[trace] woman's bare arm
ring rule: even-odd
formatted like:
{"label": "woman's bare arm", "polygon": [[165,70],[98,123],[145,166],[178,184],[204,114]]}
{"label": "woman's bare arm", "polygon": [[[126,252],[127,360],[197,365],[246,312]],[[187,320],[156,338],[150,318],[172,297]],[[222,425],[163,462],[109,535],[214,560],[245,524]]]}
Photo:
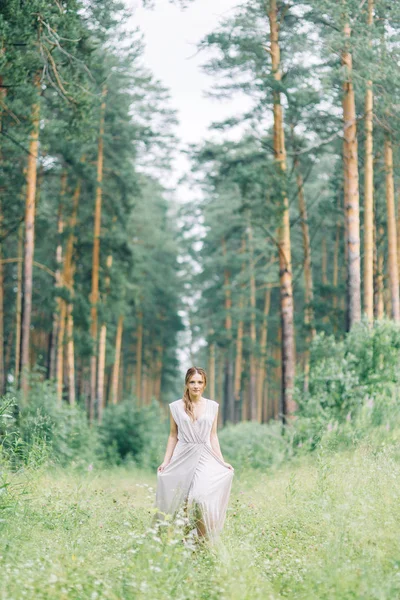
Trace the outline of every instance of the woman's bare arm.
{"label": "woman's bare arm", "polygon": [[158,472],[162,472],[167,465],[169,464],[178,440],[178,431],[176,423],[171,414],[170,415],[170,431],[167,444],[165,455],[162,464],[158,468]]}
{"label": "woman's bare arm", "polygon": [[228,463],[224,461],[220,447],[217,431],[218,414],[218,410],[214,420],[211,432],[210,437],[211,446],[214,452],[224,463],[227,467],[233,470],[233,467]]}

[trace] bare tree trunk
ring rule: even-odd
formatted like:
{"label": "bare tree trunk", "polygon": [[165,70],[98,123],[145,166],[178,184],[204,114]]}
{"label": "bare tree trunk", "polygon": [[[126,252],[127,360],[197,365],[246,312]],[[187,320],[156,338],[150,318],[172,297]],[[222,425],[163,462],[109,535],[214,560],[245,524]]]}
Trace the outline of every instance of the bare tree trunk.
{"label": "bare tree trunk", "polygon": [[[230,271],[225,267],[224,272],[225,311],[225,332],[227,345],[225,351],[224,382],[223,415],[224,419],[224,423],[229,422],[234,423],[234,408],[233,385],[233,369],[231,353],[232,337],[232,318],[231,314],[232,308],[232,304],[230,282]],[[226,257],[226,244],[224,238],[222,241],[222,251],[224,256]]]}
{"label": "bare tree trunk", "polygon": [[243,298],[241,297],[239,301],[239,307],[240,315],[238,323],[236,342],[235,369],[234,389],[235,405],[235,422],[239,421],[239,411],[238,407],[240,403],[241,391],[241,382],[243,366],[243,332],[244,326],[242,314],[243,308]]}
{"label": "bare tree trunk", "polygon": [[90,300],[91,304],[91,326],[90,330],[92,341],[92,353],[90,361],[90,393],[89,416],[89,421],[93,422],[95,413],[96,395],[97,352],[98,322],[97,308],[99,291],[99,269],[100,247],[101,217],[102,192],[103,170],[103,150],[104,124],[106,104],[105,100],[107,91],[104,85],[102,93],[102,101],[100,113],[100,123],[98,145],[97,174],[96,195],[95,205],[94,226],[93,252],[92,259],[92,281],[91,296]]}
{"label": "bare tree trunk", "polygon": [[[23,398],[27,400],[29,380],[29,375],[30,365],[29,360],[30,338],[32,303],[32,273],[33,269],[35,213],[35,204],[37,173],[37,164],[39,144],[39,126],[40,104],[38,97],[32,108],[32,128],[29,145],[29,152],[27,168],[27,184],[25,214],[24,288],[23,303],[22,328],[21,361],[21,387]],[[40,77],[36,74],[35,81],[35,85],[38,90],[40,89]]]}
{"label": "bare tree trunk", "polygon": [[[241,385],[241,394],[242,398],[241,413],[241,421],[249,421],[249,399],[248,388],[245,377]],[[246,374],[247,361],[243,361],[242,357],[242,367]]]}
{"label": "bare tree trunk", "polygon": [[250,338],[251,342],[250,357],[250,376],[249,385],[250,407],[250,420],[257,421],[258,416],[257,393],[257,388],[256,367],[257,363],[256,356],[256,346],[257,342],[256,331],[256,288],[254,268],[253,235],[251,224],[249,221],[247,228],[249,259],[249,274],[250,284],[249,288],[250,294]]}
{"label": "bare tree trunk", "polygon": [[23,260],[23,250],[24,246],[23,241],[23,225],[21,224],[18,230],[18,246],[17,255],[18,259],[17,266],[17,283],[16,306],[16,315],[15,338],[15,387],[18,387],[20,367],[21,332],[22,302],[22,282]]}
{"label": "bare tree trunk", "polygon": [[74,351],[74,341],[73,334],[74,336],[73,308],[73,304],[68,302],[67,309],[67,369],[68,391],[68,401],[71,406],[75,405],[76,398],[75,397],[75,374]]}
{"label": "bare tree trunk", "polygon": [[304,284],[304,301],[305,305],[304,316],[304,322],[306,329],[306,350],[304,356],[304,390],[307,391],[309,383],[309,346],[316,333],[315,324],[315,320],[313,304],[313,279],[312,272],[311,249],[307,209],[304,193],[304,185],[300,170],[299,159],[296,157],[294,165],[296,172],[296,178],[298,193],[299,209],[302,231],[304,260],[303,258]]}
{"label": "bare tree trunk", "polygon": [[[283,205],[282,221],[279,230],[279,255],[281,298],[282,350],[282,390],[283,418],[286,419],[295,413],[297,407],[293,397],[295,366],[295,357],[292,276],[289,207],[288,196],[285,189],[282,197]],[[286,170],[286,154],[283,121],[283,115],[279,88],[281,80],[281,73],[277,0],[270,0],[268,16],[270,25],[270,51],[272,62],[272,73],[277,86],[273,92],[274,139],[273,143],[275,160],[284,178]]]}
{"label": "bare tree trunk", "polygon": [[139,312],[138,317],[137,335],[136,346],[136,395],[139,407],[141,405],[141,401],[142,395],[141,391],[142,387],[142,359],[143,337],[143,316],[142,312]]}
{"label": "bare tree trunk", "polygon": [[397,214],[397,256],[398,266],[399,282],[400,280],[400,198],[398,195]]}
{"label": "bare tree trunk", "polygon": [[315,323],[313,304],[313,279],[312,272],[311,249],[307,209],[304,193],[304,185],[300,170],[299,161],[297,157],[294,164],[294,166],[296,173],[296,178],[298,194],[299,208],[302,232],[304,258],[303,262],[304,268],[304,273],[305,295],[304,299],[305,305],[305,310],[304,321],[310,329],[312,339],[315,335]]}
{"label": "bare tree trunk", "polygon": [[53,322],[51,338],[52,340],[52,347],[50,351],[50,357],[49,378],[54,380],[56,373],[56,343],[58,332],[61,304],[61,298],[59,294],[59,290],[64,284],[62,277],[63,247],[63,242],[62,237],[64,229],[63,211],[64,197],[66,192],[67,180],[67,174],[64,169],[61,175],[61,185],[58,212],[58,221],[57,225],[58,241],[56,249],[56,267],[55,276],[56,300],[56,308],[53,314]]}
{"label": "bare tree trunk", "polygon": [[[374,248],[374,313],[375,319],[380,320],[384,318],[384,302],[383,297],[384,287],[383,283],[384,271],[384,256],[383,251],[380,247],[379,241],[377,238],[376,229],[374,226],[374,235],[375,239]],[[379,236],[382,241],[384,234],[384,229],[381,224],[379,227]]]}
{"label": "bare tree trunk", "polygon": [[333,274],[332,283],[335,290],[333,301],[333,307],[336,309],[338,306],[338,293],[337,286],[338,288],[339,265],[339,258],[340,238],[340,234],[341,226],[339,221],[337,221],[336,226],[335,241],[333,263]]}
{"label": "bare tree trunk", "polygon": [[120,368],[121,351],[123,324],[124,319],[123,315],[120,315],[118,321],[116,337],[115,350],[115,356],[113,368],[112,384],[111,395],[111,404],[117,404],[118,398],[118,388]]}
{"label": "bare tree trunk", "polygon": [[400,321],[399,277],[397,255],[397,244],[396,217],[394,197],[393,160],[392,144],[389,135],[385,135],[385,160],[386,182],[387,225],[388,249],[388,260],[389,282],[392,317],[394,321]]}
{"label": "bare tree trunk", "polygon": [[124,358],[122,352],[120,355],[119,381],[118,379],[117,401],[119,404],[122,400],[124,392],[124,384],[123,386],[124,378]]}
{"label": "bare tree trunk", "polygon": [[158,345],[156,351],[157,349],[157,356],[155,373],[154,388],[153,392],[154,396],[162,407],[161,396],[161,383],[163,367],[163,347],[160,345]]}
{"label": "bare tree trunk", "polygon": [[[101,325],[98,351],[97,396],[97,414],[98,422],[101,423],[103,410],[105,402],[104,401],[104,388],[106,348],[107,330],[107,326],[105,322]],[[107,267],[107,274],[105,280],[105,287],[104,302],[108,295],[110,287],[110,271],[112,267],[112,263],[113,259],[111,254],[108,255],[106,263]]]}
{"label": "bare tree trunk", "polygon": [[97,418],[99,423],[103,422],[102,421],[102,417],[104,406],[104,391],[105,369],[106,345],[107,327],[105,323],[102,323],[100,330],[99,342],[98,347],[98,363],[97,386],[97,397],[98,403]]}
{"label": "bare tree trunk", "polygon": [[[345,216],[347,228],[347,249],[348,253],[347,265],[348,309],[349,329],[361,319],[361,298],[360,249],[359,197],[358,154],[356,114],[354,90],[352,80],[352,56],[346,47],[342,54],[342,64],[346,70],[346,80],[343,85],[344,148],[344,160],[345,166],[344,171],[346,192],[345,197]],[[350,26],[347,22],[343,30],[349,45],[351,32]]]}
{"label": "bare tree trunk", "polygon": [[322,266],[322,283],[325,287],[326,286],[328,285],[327,264],[327,251],[326,236],[326,232],[324,229],[323,233],[322,242],[321,256],[322,260],[321,268]]}
{"label": "bare tree trunk", "polygon": [[[239,298],[238,315],[238,321],[236,341],[235,366],[234,375],[234,398],[235,402],[234,419],[235,424],[241,419],[240,412],[241,384],[243,365],[243,336],[244,324],[243,320],[244,298],[244,291],[245,263],[242,258],[241,275],[242,280]],[[244,237],[242,240],[241,253],[242,255],[245,251],[246,245]]]}
{"label": "bare tree trunk", "polygon": [[[209,395],[211,399],[215,399],[215,391],[216,387],[215,383],[215,343],[213,340],[209,345],[209,362],[208,367]],[[210,332],[210,338],[215,334],[212,329]]]}
{"label": "bare tree trunk", "polygon": [[66,246],[64,270],[64,284],[69,286],[70,300],[67,307],[67,368],[68,390],[68,398],[70,406],[75,404],[75,363],[74,340],[73,300],[74,296],[74,273],[75,269],[73,257],[74,247],[76,240],[76,236],[75,232],[77,220],[77,215],[80,198],[81,188],[81,181],[79,178],[74,192],[72,206],[72,211],[69,223],[70,231]]}
{"label": "bare tree trunk", "polygon": [[270,307],[271,293],[271,289],[267,288],[265,292],[264,304],[263,321],[261,329],[260,342],[260,362],[258,371],[259,375],[257,382],[257,416],[259,422],[265,422],[264,399],[266,369],[267,347],[268,323],[268,318]]}
{"label": "bare tree trunk", "polygon": [[63,384],[64,370],[64,339],[66,319],[67,307],[66,303],[64,299],[61,300],[60,309],[58,326],[57,337],[57,353],[56,370],[57,392],[57,401],[60,405],[62,401]]}
{"label": "bare tree trunk", "polygon": [[[365,155],[364,178],[364,311],[369,322],[372,323],[374,316],[374,302],[373,297],[374,293],[373,272],[373,254],[374,250],[373,235],[374,218],[373,207],[374,180],[373,153],[373,94],[372,81],[367,81],[367,87],[365,101],[365,115],[364,119],[365,131]],[[368,25],[370,28],[373,24],[373,0],[368,0]]]}
{"label": "bare tree trunk", "polygon": [[[219,400],[223,398],[224,373],[224,361],[223,352],[219,350],[217,359],[218,365],[218,377],[217,381],[218,397]],[[218,427],[221,427],[223,423],[223,412],[220,407],[218,414]]]}

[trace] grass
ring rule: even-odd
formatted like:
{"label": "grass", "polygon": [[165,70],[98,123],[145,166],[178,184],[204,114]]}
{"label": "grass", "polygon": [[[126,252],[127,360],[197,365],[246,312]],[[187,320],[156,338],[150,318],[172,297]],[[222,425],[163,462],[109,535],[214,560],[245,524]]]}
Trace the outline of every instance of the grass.
{"label": "grass", "polygon": [[180,533],[167,529],[161,537],[151,527],[155,476],[138,471],[119,469],[106,471],[88,470],[80,473],[54,470],[22,476],[12,482],[10,500],[0,515],[0,600],[23,599],[143,599],[248,600],[290,598],[301,600],[324,599],[400,599],[400,463],[396,446],[371,446],[366,442],[355,450],[338,454],[321,451],[312,457],[304,457],[273,471],[263,474],[249,470],[236,475],[224,534],[219,545],[194,549],[182,543]]}

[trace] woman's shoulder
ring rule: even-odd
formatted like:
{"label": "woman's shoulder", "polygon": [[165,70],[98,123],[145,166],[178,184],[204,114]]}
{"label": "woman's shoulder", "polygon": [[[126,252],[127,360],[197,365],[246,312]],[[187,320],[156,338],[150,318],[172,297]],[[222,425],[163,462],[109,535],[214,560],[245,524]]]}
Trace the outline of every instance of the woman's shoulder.
{"label": "woman's shoulder", "polygon": [[174,401],[170,403],[169,402],[169,406],[173,409],[173,408],[178,406],[179,404],[183,402],[183,401],[180,397],[179,399]]}
{"label": "woman's shoulder", "polygon": [[219,407],[219,403],[214,400],[210,399],[207,400],[215,407],[213,408],[217,408]]}

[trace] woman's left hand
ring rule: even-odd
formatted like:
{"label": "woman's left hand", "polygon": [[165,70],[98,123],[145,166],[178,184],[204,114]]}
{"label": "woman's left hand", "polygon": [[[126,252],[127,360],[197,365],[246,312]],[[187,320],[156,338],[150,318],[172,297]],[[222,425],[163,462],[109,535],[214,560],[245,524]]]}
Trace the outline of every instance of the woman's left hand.
{"label": "woman's left hand", "polygon": [[224,462],[224,465],[231,470],[234,471],[234,470],[233,466],[226,462]]}

